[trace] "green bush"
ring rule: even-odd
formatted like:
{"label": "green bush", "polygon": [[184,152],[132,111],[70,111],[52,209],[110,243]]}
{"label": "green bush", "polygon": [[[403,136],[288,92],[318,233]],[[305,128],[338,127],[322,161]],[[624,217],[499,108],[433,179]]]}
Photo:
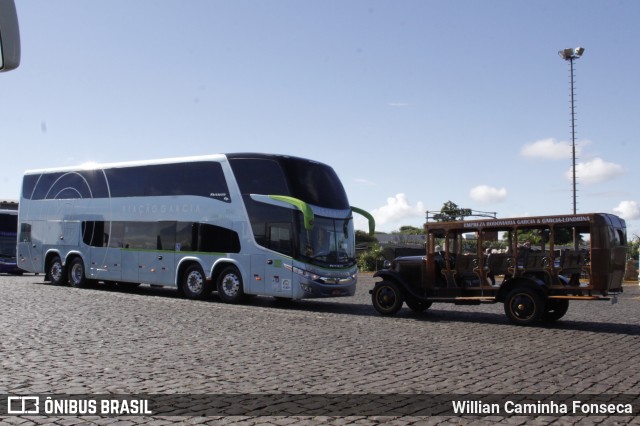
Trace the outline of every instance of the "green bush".
{"label": "green bush", "polygon": [[358,255],[357,260],[359,271],[364,272],[371,271],[375,271],[382,267],[384,260],[383,252],[380,246],[376,243],[374,243],[369,250]]}

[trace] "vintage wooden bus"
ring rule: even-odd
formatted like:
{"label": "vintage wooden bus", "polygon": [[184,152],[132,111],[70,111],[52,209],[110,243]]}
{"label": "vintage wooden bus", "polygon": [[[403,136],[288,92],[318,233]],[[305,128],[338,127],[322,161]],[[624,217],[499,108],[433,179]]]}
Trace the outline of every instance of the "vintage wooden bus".
{"label": "vintage wooden bus", "polygon": [[528,217],[448,222],[432,222],[425,225],[427,237],[425,256],[397,257],[386,268],[375,273],[375,277],[382,278],[371,291],[373,307],[382,315],[392,315],[399,311],[404,303],[413,311],[423,311],[436,302],[463,304],[473,304],[502,302],[508,319],[514,324],[527,325],[541,321],[555,321],[564,316],[568,309],[570,301],[593,301],[612,300],[621,291],[627,251],[626,226],[624,220],[612,214],[592,213],[573,215]]}

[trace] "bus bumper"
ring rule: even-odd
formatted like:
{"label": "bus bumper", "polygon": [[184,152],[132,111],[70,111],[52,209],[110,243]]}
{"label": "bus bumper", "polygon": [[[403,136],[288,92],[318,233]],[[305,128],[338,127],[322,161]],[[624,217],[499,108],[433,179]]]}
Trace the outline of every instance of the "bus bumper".
{"label": "bus bumper", "polygon": [[310,281],[308,282],[300,282],[299,287],[300,285],[301,298],[316,298],[339,297],[353,296],[355,294],[356,286],[356,282],[354,279],[353,283],[345,285],[325,284]]}
{"label": "bus bumper", "polygon": [[300,298],[316,298],[339,297],[354,296],[356,289],[357,278],[354,274],[346,278],[334,279],[314,280],[303,277],[299,283],[298,294]]}

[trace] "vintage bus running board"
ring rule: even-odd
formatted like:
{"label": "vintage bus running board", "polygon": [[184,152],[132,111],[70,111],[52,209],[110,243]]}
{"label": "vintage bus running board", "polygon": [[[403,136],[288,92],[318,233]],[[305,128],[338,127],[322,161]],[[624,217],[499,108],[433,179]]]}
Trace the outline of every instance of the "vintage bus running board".
{"label": "vintage bus running board", "polygon": [[496,303],[497,301],[495,297],[487,296],[476,296],[472,297],[430,297],[425,300],[432,302],[444,302],[453,303],[461,305],[475,305],[483,303]]}
{"label": "vintage bus running board", "polygon": [[583,296],[559,295],[556,295],[552,296],[548,296],[549,299],[553,299],[576,300],[584,300],[589,301],[587,300],[600,301],[610,301],[612,297],[598,296]]}

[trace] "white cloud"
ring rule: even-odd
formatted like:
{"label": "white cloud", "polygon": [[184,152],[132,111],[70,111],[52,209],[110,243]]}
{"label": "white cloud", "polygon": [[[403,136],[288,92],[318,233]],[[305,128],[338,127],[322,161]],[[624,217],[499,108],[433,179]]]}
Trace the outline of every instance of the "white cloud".
{"label": "white cloud", "polygon": [[496,188],[485,185],[480,185],[471,189],[469,195],[472,200],[483,203],[497,202],[501,202],[505,200],[507,196],[507,192],[506,188]]}
{"label": "white cloud", "polygon": [[626,220],[633,220],[640,219],[640,206],[634,201],[622,201],[618,206],[613,209],[614,212],[621,217]]}
{"label": "white cloud", "polygon": [[[548,138],[546,139],[542,139],[529,144],[525,144],[520,151],[521,156],[529,158],[548,160],[557,160],[572,159],[572,145],[570,141],[558,141],[554,138]],[[583,151],[583,148],[591,143],[589,140],[581,140],[576,142],[576,156],[580,156]]]}
{"label": "white cloud", "polygon": [[370,213],[374,216],[377,225],[383,225],[401,220],[420,218],[424,220],[426,208],[422,202],[418,202],[415,206],[411,206],[405,194],[403,193],[399,193],[392,197],[387,198],[387,204],[381,207],[375,209]]}
{"label": "white cloud", "polygon": [[[625,169],[621,165],[605,161],[600,158],[594,158],[592,161],[576,164],[576,175],[579,183],[592,184],[611,180],[626,173]],[[572,178],[572,167],[564,174],[570,181]]]}
{"label": "white cloud", "polygon": [[[534,142],[530,144],[526,144],[521,150],[521,155],[530,158],[537,158],[554,160],[567,159],[572,158],[572,150],[571,143],[566,141],[558,141],[552,137]],[[578,151],[578,147],[576,147],[576,151]]]}

